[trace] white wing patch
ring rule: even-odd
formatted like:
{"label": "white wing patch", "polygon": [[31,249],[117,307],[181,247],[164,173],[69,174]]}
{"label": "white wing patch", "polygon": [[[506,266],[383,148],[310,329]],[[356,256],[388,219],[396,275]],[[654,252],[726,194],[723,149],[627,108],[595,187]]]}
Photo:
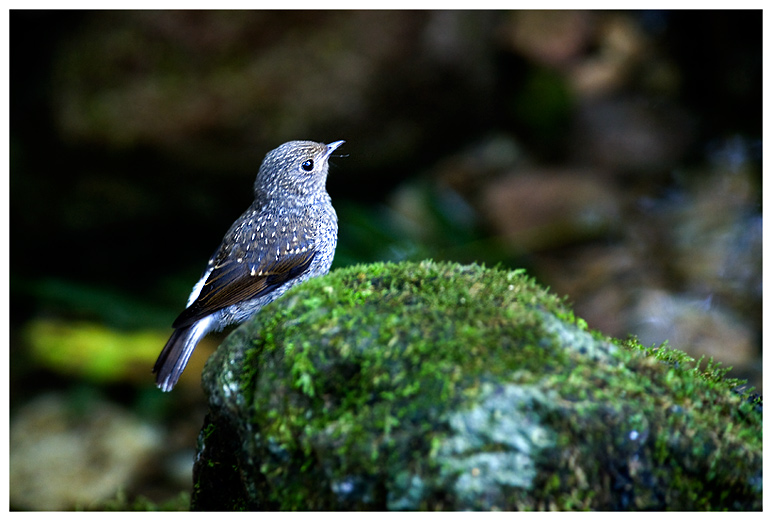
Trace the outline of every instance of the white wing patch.
{"label": "white wing patch", "polygon": [[194,286],[190,295],[187,303],[186,308],[190,306],[198,297],[203,287],[205,282],[214,268],[210,266],[199,281]]}

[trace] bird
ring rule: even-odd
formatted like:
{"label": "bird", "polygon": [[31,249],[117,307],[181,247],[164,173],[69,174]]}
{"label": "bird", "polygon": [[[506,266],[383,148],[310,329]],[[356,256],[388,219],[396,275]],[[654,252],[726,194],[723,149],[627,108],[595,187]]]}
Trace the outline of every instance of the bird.
{"label": "bird", "polygon": [[216,251],[210,258],[201,278],[194,286],[184,309],[172,324],[174,331],[163,348],[152,370],[156,377],[156,385],[163,391],[171,391],[183,372],[197,344],[210,332],[220,331],[230,325],[242,323],[297,284],[329,272],[337,245],[338,220],[326,187],[330,156],[345,142],[341,140],[327,144],[311,141],[291,141],[283,144],[266,154],[254,182],[254,202],[230,227]]}

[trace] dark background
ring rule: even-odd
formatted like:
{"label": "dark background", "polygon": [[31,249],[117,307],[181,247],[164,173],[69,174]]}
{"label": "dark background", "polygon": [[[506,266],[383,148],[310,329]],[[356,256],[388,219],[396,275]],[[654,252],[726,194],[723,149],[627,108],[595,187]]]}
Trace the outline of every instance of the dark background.
{"label": "dark background", "polygon": [[[328,187],[341,224],[334,268],[354,263],[429,258],[522,268],[567,299],[590,326],[617,337],[636,334],[646,346],[665,342],[696,357],[714,357],[761,391],[761,197],[762,11],[497,12],[493,11],[168,12],[10,11],[10,233],[11,504],[15,509],[108,508],[115,501],[145,497],[162,502],[189,488],[192,451],[206,406],[198,383],[203,362],[221,337],[203,342],[177,390],[165,395],[154,388],[150,370],[190,289],[230,224],[251,202],[253,180],[265,152],[290,139],[347,140],[332,163]],[[99,490],[89,479],[106,482],[108,475],[117,483]],[[67,461],[80,450],[94,461]]]}

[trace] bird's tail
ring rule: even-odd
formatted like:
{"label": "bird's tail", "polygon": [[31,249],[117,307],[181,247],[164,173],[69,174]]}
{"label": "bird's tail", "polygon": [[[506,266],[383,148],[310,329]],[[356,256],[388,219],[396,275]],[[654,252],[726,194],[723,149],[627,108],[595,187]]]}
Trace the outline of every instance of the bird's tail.
{"label": "bird's tail", "polygon": [[162,350],[153,368],[153,372],[156,376],[156,385],[164,391],[171,391],[176,384],[187,364],[191,355],[199,341],[211,330],[211,316],[199,320],[189,325],[177,328],[173,333]]}

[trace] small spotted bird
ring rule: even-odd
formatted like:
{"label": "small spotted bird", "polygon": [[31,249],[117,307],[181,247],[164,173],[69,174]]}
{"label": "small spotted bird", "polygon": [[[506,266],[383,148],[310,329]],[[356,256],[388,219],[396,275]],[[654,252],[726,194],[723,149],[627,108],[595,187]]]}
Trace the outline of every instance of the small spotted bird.
{"label": "small spotted bird", "polygon": [[219,247],[210,259],[202,277],[192,290],[186,308],[173,323],[175,330],[161,352],[153,369],[158,387],[168,392],[175,386],[197,344],[209,332],[222,330],[226,326],[243,322],[298,283],[328,272],[333,260],[337,239],[337,216],[325,187],[331,154],[345,141],[336,141],[328,145],[309,141],[292,141],[282,145],[267,154],[258,172],[254,186],[255,198],[253,203],[229,229]]}

